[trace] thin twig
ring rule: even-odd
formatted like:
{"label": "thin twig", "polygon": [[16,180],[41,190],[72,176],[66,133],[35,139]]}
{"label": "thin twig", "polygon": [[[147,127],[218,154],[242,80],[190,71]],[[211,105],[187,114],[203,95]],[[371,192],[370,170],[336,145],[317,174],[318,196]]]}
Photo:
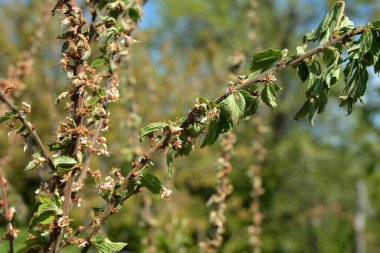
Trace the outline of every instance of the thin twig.
{"label": "thin twig", "polygon": [[42,155],[46,160],[47,165],[48,164],[52,171],[54,171],[55,167],[49,154],[49,153],[46,148],[39,136],[36,130],[34,125],[33,125],[25,119],[25,115],[21,112],[19,111],[17,107],[11,103],[1,91],[0,94],[0,98],[9,108],[11,110],[17,115],[16,118],[21,121],[22,124],[26,127],[33,138],[36,142],[41,151]]}

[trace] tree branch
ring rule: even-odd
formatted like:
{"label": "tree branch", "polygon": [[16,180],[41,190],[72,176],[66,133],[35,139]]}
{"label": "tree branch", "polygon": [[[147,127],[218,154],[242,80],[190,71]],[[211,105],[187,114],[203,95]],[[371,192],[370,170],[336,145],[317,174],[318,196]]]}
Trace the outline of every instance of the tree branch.
{"label": "tree branch", "polygon": [[0,98],[9,108],[11,110],[16,114],[19,116],[15,117],[26,127],[33,138],[36,142],[41,151],[43,157],[45,158],[46,162],[53,172],[55,170],[55,166],[53,165],[52,160],[50,157],[49,153],[45,147],[36,130],[34,125],[33,125],[25,119],[25,117],[24,113],[20,112],[17,107],[11,103],[1,91],[0,94]]}
{"label": "tree branch", "polygon": [[[304,60],[327,49],[331,46],[338,44],[344,44],[349,38],[362,33],[368,28],[366,27],[359,27],[335,39],[329,41],[308,51],[301,55],[284,63],[280,63],[266,71],[241,83],[236,83],[231,86],[238,90],[243,90],[255,83],[262,82],[266,82],[268,74],[276,74],[286,68],[297,65]],[[120,194],[127,189],[132,181],[146,164],[150,161],[152,157],[157,151],[165,149],[169,144],[169,142],[174,133],[168,132],[160,141],[156,143],[143,155],[139,159],[133,163],[133,168],[127,175],[121,186],[116,190],[116,194]],[[113,202],[108,203],[102,216],[97,223],[93,223],[93,229],[89,236],[85,239],[89,242],[93,236],[97,234],[107,218],[114,213],[114,209],[119,203]],[[183,130],[184,129],[193,123],[196,117],[196,108],[194,108],[188,113],[187,117],[180,126]],[[219,104],[232,93],[227,88],[227,92],[215,99],[215,103]],[[89,229],[92,226],[87,226],[85,230]]]}

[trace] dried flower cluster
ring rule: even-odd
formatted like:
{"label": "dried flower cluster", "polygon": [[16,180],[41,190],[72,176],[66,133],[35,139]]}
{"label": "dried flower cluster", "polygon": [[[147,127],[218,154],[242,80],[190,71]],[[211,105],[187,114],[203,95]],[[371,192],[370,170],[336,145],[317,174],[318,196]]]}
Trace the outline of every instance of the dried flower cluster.
{"label": "dried flower cluster", "polygon": [[236,136],[230,132],[223,136],[221,140],[221,144],[222,150],[221,154],[217,162],[218,173],[217,175],[218,181],[216,189],[216,193],[210,197],[207,204],[211,207],[210,215],[209,216],[210,226],[206,241],[200,243],[199,245],[201,252],[210,253],[218,252],[223,242],[223,235],[225,231],[224,222],[225,224],[225,218],[224,214],[226,207],[226,199],[232,192],[233,188],[229,181],[228,176],[232,172],[232,167],[230,163],[230,158],[233,151],[233,146],[236,141]]}
{"label": "dried flower cluster", "polygon": [[252,143],[252,152],[254,155],[254,160],[252,164],[249,168],[247,172],[248,177],[251,179],[251,183],[252,189],[250,194],[252,198],[252,202],[250,207],[251,215],[251,224],[248,228],[248,232],[250,236],[249,241],[252,247],[252,253],[261,253],[261,242],[260,238],[261,230],[261,225],[263,218],[263,216],[260,210],[260,197],[264,194],[265,190],[262,186],[262,179],[261,175],[262,165],[265,160],[266,155],[267,151],[264,146],[264,139],[265,135],[268,131],[267,127],[263,123],[262,119],[258,117],[254,119],[253,124],[254,133],[257,138],[254,139]]}

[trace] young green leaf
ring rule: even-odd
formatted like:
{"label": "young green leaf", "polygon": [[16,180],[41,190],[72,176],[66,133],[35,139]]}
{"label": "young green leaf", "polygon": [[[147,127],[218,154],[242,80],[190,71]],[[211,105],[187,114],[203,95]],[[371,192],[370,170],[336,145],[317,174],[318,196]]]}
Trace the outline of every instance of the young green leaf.
{"label": "young green leaf", "polygon": [[7,112],[2,116],[0,116],[0,123],[2,123],[9,120],[14,119],[16,117],[17,117],[18,114],[14,112]]}
{"label": "young green leaf", "polygon": [[131,19],[135,22],[138,22],[140,19],[140,13],[138,9],[134,8],[129,8],[128,14]]}
{"label": "young green leaf", "polygon": [[309,70],[308,65],[304,62],[306,61],[301,61],[297,67],[298,73],[299,76],[302,82],[305,82],[309,77]]}
{"label": "young green leaf", "polygon": [[29,171],[33,169],[37,166],[35,162],[34,161],[30,161],[27,166],[26,166],[24,170],[27,171]]}
{"label": "young green leaf", "polygon": [[209,125],[207,133],[201,145],[201,149],[202,148],[206,146],[209,145],[211,146],[217,139],[219,135],[219,118],[211,120],[211,121]]}
{"label": "young green leaf", "polygon": [[378,21],[374,21],[369,24],[371,25],[376,29],[380,29],[380,20],[376,20]]}
{"label": "young green leaf", "polygon": [[235,93],[229,95],[226,99],[221,102],[218,106],[221,110],[221,114],[225,115],[232,123],[234,125],[236,125],[244,115],[246,103],[243,95],[239,92],[233,92]]}
{"label": "young green leaf", "polygon": [[338,30],[340,35],[348,32],[354,29],[354,24],[348,17],[344,16],[343,17],[340,23]]}
{"label": "young green leaf", "polygon": [[168,174],[171,179],[173,172],[172,170],[173,162],[173,161],[175,154],[173,149],[169,149],[166,156],[166,160],[168,169]]}
{"label": "young green leaf", "polygon": [[265,104],[273,109],[275,109],[277,106],[276,98],[277,94],[277,92],[281,89],[274,83],[267,83],[261,93],[261,98],[262,100]]}
{"label": "young green leaf", "polygon": [[35,159],[39,158],[40,157],[41,157],[40,153],[34,153],[32,156],[33,160],[31,160],[25,168],[24,170],[27,171],[29,171],[33,169],[37,166],[37,162],[36,164]]}
{"label": "young green leaf", "polygon": [[62,214],[62,212],[61,208],[57,205],[56,201],[46,196],[37,196],[36,198],[40,204],[39,204],[37,212],[35,212],[33,218],[31,219],[30,226],[34,226],[38,224],[42,224],[45,225],[49,224],[54,221],[56,215],[58,215]]}
{"label": "young green leaf", "polygon": [[95,68],[105,65],[106,62],[105,61],[103,58],[97,58],[99,59],[95,59],[91,64],[91,67],[94,68]]}
{"label": "young green leaf", "polygon": [[155,176],[151,174],[143,173],[140,177],[141,184],[154,194],[159,194],[161,190],[162,187],[161,186],[162,184],[160,180]]}
{"label": "young green leaf", "polygon": [[257,96],[252,95],[252,94],[245,90],[239,90],[238,92],[242,94],[246,102],[244,117],[248,117],[254,114],[255,114],[258,109],[259,103],[260,101]]}
{"label": "young green leaf", "polygon": [[311,105],[311,103],[308,99],[299,110],[294,117],[295,120],[298,120],[305,117],[309,112]]}
{"label": "young green leaf", "polygon": [[53,159],[53,163],[55,167],[70,168],[77,164],[77,161],[73,158],[66,156],[60,156]]}
{"label": "young green leaf", "polygon": [[308,118],[311,125],[312,126],[314,126],[314,119],[318,110],[317,105],[315,101],[311,101],[310,108],[309,106]]}
{"label": "young green leaf", "polygon": [[22,246],[17,252],[18,253],[39,252],[36,250],[33,249],[39,247],[44,244],[43,243],[40,239],[41,238],[32,238],[25,240]]}
{"label": "young green leaf", "polygon": [[252,59],[250,70],[252,71],[251,75],[256,75],[263,72],[271,67],[282,57],[282,52],[279,50],[269,49],[264,51],[263,51],[254,55]]}
{"label": "young green leaf", "polygon": [[167,126],[169,126],[169,124],[165,122],[154,122],[140,129],[139,134],[140,141],[142,141],[147,137],[154,133],[154,132],[159,131],[166,127]]}
{"label": "young green leaf", "polygon": [[318,27],[310,32],[305,34],[304,37],[304,42],[309,41],[314,41],[319,40],[319,44],[322,44],[326,42],[330,37],[333,32],[335,32],[335,28],[338,17],[342,10],[343,6],[341,2],[337,2],[329,11],[326,16],[321,22]]}
{"label": "young green leaf", "polygon": [[91,240],[91,241],[95,246],[99,252],[100,253],[107,253],[118,252],[122,250],[127,244],[128,243],[117,242],[113,242],[106,238],[100,235],[95,235]]}

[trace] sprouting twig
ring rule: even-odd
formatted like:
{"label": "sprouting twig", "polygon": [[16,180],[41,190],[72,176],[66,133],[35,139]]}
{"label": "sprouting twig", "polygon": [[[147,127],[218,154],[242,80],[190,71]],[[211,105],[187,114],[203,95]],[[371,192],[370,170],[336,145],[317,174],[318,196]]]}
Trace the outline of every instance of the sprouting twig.
{"label": "sprouting twig", "polygon": [[[241,83],[232,84],[235,86],[235,90],[242,90],[247,88],[254,83],[262,82],[269,73],[275,74],[289,67],[294,66],[306,59],[325,50],[330,46],[344,42],[349,38],[362,33],[368,28],[365,27],[359,27],[337,38],[327,42],[310,50],[299,56],[280,65],[277,65],[262,73]],[[134,162],[134,167],[127,175],[121,186],[117,189],[117,193],[121,193],[126,189],[141,170],[151,159],[154,154],[160,150],[164,150],[168,145],[173,133],[169,132],[162,137],[160,141],[156,143],[145,153]],[[101,227],[109,216],[113,214],[116,206],[122,203],[117,203],[112,201],[107,204],[101,217],[97,221],[97,223],[91,223],[92,225],[87,226],[85,230],[93,229],[87,239],[89,242],[91,238],[98,233]],[[183,130],[194,122],[196,115],[196,110],[195,108],[189,112],[187,117],[180,126]],[[216,99],[215,103],[219,104],[230,95],[228,94],[223,94]]]}
{"label": "sprouting twig", "polygon": [[[359,27],[333,40],[327,42],[322,45],[316,47],[295,58],[284,63],[271,68],[268,70],[252,78],[248,79],[241,83],[236,83],[232,85],[235,86],[235,90],[242,90],[247,88],[251,85],[258,82],[262,82],[269,73],[275,74],[289,67],[294,66],[306,59],[325,50],[330,46],[335,45],[341,43],[349,38],[359,34],[363,33],[366,27]],[[174,133],[168,132],[161,140],[152,147],[142,156],[134,163],[134,168],[129,172],[120,188],[118,190],[119,193],[127,189],[129,185],[132,180],[144,166],[146,164],[150,161],[152,157],[157,151],[165,149],[168,145],[168,143]],[[188,116],[183,122],[180,126],[183,130],[184,129],[193,123],[195,119],[196,115],[195,108],[189,112]],[[229,93],[225,93],[217,98],[215,101],[216,105],[220,103],[230,95]]]}

